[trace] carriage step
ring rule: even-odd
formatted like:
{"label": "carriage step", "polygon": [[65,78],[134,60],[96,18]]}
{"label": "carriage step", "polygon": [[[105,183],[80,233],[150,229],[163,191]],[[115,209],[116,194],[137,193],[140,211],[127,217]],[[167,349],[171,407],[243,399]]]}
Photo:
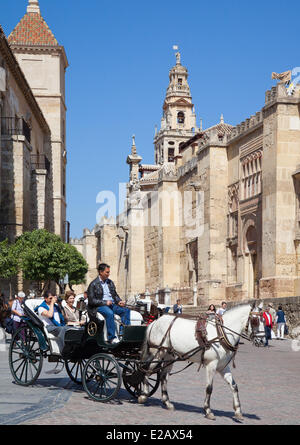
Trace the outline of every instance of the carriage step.
{"label": "carriage step", "polygon": [[55,355],[50,356],[48,358],[48,362],[51,363],[59,363],[57,362],[61,361],[61,357],[57,355],[57,356]]}

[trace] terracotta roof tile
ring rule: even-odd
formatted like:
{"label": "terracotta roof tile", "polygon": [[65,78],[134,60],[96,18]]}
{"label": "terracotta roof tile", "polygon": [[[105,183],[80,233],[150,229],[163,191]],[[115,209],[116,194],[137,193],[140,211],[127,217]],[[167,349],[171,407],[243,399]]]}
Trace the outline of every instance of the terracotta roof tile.
{"label": "terracotta roof tile", "polygon": [[224,123],[221,123],[217,124],[204,130],[204,133],[209,132],[216,129],[219,133],[230,134],[232,131],[234,127],[232,125]]}
{"label": "terracotta roof tile", "polygon": [[24,45],[47,46],[58,46],[58,43],[53,34],[49,28],[47,24],[41,15],[37,13],[27,12],[9,36],[8,39],[9,43],[13,45]]}

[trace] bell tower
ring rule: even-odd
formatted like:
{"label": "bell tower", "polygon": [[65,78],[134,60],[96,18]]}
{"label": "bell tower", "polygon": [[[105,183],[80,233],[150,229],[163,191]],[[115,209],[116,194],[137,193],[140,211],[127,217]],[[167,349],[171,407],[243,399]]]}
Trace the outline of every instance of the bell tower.
{"label": "bell tower", "polygon": [[51,162],[53,181],[54,230],[64,241],[66,229],[66,165],[67,161],[66,134],[66,111],[65,88],[65,74],[68,64],[64,48],[58,42],[42,16],[38,0],[28,0],[26,13],[16,26],[8,38],[9,44],[17,59],[19,64],[22,69],[34,95],[46,119],[51,131]]}
{"label": "bell tower", "polygon": [[181,55],[178,51],[176,54],[176,65],[169,71],[169,85],[166,92],[165,100],[163,106],[163,115],[161,121],[161,128],[155,135],[154,139],[155,153],[155,164],[161,164],[168,162],[173,162],[175,156],[179,154],[179,145],[193,136],[197,130],[196,125],[196,116],[188,82],[188,71],[181,63]]}

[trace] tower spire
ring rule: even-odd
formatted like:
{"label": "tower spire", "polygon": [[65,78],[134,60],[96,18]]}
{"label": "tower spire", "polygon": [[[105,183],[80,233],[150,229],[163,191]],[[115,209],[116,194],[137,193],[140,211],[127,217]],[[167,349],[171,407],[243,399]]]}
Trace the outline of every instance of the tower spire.
{"label": "tower spire", "polygon": [[28,3],[27,9],[27,13],[35,13],[40,14],[39,0],[29,0]]}

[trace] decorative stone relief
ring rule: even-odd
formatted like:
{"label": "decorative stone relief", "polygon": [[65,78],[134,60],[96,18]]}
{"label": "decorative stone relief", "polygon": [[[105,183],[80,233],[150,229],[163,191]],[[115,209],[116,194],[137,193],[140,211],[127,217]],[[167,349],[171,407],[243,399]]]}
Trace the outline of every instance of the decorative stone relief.
{"label": "decorative stone relief", "polygon": [[238,209],[239,199],[239,182],[236,182],[238,183],[233,184],[228,187],[228,207],[230,212],[234,212]]}

